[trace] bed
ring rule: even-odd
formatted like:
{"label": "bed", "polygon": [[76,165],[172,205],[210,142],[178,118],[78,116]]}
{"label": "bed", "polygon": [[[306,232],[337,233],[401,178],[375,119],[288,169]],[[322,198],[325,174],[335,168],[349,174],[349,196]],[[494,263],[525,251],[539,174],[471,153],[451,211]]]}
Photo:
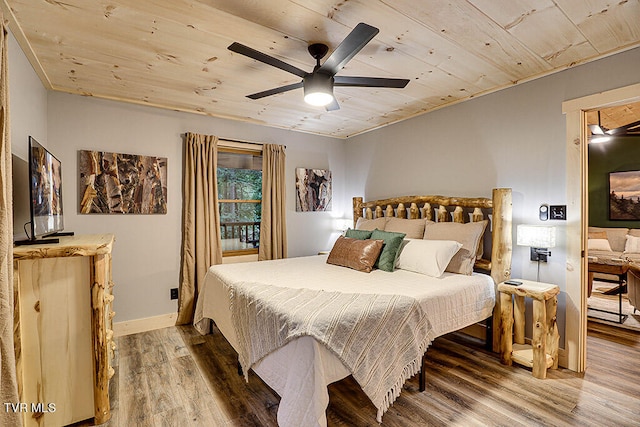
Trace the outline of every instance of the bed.
{"label": "bed", "polygon": [[[498,310],[495,289],[496,284],[509,278],[511,257],[511,189],[494,189],[491,198],[464,198],[433,196],[413,196],[364,202],[362,198],[353,198],[354,228],[360,229],[391,221],[405,225],[422,221],[428,224],[450,222],[458,224],[488,222],[483,241],[478,247],[472,275],[446,271],[439,278],[400,268],[387,272],[376,268],[368,274],[326,262],[333,254],[240,264],[215,265],[209,269],[196,306],[194,325],[201,334],[209,333],[214,323],[237,352],[245,375],[251,369],[281,397],[277,417],[279,426],[325,426],[329,384],[352,375],[377,408],[377,422],[400,393],[404,382],[419,371],[424,375],[424,354],[432,340],[439,336],[468,327],[489,318],[493,330],[499,331],[499,315],[490,317]],[[494,336],[489,344],[497,351],[500,336]]]}

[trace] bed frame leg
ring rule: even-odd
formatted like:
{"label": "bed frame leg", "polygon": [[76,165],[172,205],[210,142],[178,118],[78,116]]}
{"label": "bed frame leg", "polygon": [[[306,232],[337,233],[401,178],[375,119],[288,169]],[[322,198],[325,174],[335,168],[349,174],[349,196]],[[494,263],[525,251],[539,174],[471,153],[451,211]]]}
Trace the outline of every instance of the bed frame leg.
{"label": "bed frame leg", "polygon": [[486,332],[485,345],[485,349],[491,352],[493,351],[493,332],[494,334],[493,325],[493,314],[492,316],[485,320]]}
{"label": "bed frame leg", "polygon": [[422,355],[422,360],[421,365],[422,363],[421,369],[419,373],[419,391],[422,392],[426,390],[426,372],[425,374],[426,368],[426,353]]}

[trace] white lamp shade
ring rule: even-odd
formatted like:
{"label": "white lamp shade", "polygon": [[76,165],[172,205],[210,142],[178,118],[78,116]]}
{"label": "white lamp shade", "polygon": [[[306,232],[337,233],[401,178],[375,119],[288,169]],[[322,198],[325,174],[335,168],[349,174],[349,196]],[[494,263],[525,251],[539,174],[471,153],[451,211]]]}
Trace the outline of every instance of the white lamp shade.
{"label": "white lamp shade", "polygon": [[305,102],[311,105],[316,106],[325,106],[332,102],[334,98],[330,93],[318,92],[310,92],[312,93],[307,93],[304,97]]}
{"label": "white lamp shade", "polygon": [[517,245],[522,246],[527,246],[537,248],[551,248],[556,246],[556,228],[552,226],[532,225],[517,225]]}

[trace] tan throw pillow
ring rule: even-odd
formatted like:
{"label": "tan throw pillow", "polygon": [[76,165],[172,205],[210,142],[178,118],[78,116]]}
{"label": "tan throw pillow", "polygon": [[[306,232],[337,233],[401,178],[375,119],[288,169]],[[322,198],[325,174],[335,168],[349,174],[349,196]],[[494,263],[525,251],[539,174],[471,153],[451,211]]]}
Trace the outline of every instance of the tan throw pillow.
{"label": "tan throw pillow", "polygon": [[625,250],[624,252],[625,254],[632,253],[640,253],[640,237],[633,236],[631,235],[627,235],[626,240]]}
{"label": "tan throw pillow", "polygon": [[327,263],[340,266],[351,268],[358,271],[367,272],[371,271],[382,249],[383,244],[383,240],[361,240],[340,236],[336,241],[327,259]]}
{"label": "tan throw pillow", "polygon": [[607,233],[604,231],[590,231],[588,234],[588,239],[607,239]]}
{"label": "tan throw pillow", "polygon": [[422,239],[424,235],[425,224],[426,220],[424,219],[408,219],[391,217],[387,220],[384,231],[404,233],[408,239]]}
{"label": "tan throw pillow", "polygon": [[626,237],[629,231],[629,228],[615,228],[593,227],[589,226],[588,231],[589,233],[598,232],[606,232],[606,237],[610,244],[612,250],[616,252],[623,252],[625,249],[626,241]]}
{"label": "tan throw pillow", "polygon": [[487,219],[482,221],[472,222],[463,224],[451,222],[439,223],[427,223],[425,228],[424,239],[429,240],[451,240],[456,241],[462,244],[462,248],[454,255],[446,269],[449,272],[470,275],[472,274],[477,255],[478,245],[481,238],[488,223]]}
{"label": "tan throw pillow", "polygon": [[607,251],[612,252],[609,242],[605,237],[605,239],[597,238],[589,238],[588,241],[588,250],[596,250]]}
{"label": "tan throw pillow", "polygon": [[356,225],[356,230],[365,230],[372,231],[376,229],[383,231],[385,230],[385,226],[387,221],[387,217],[381,217],[379,218],[372,219],[358,218]]}

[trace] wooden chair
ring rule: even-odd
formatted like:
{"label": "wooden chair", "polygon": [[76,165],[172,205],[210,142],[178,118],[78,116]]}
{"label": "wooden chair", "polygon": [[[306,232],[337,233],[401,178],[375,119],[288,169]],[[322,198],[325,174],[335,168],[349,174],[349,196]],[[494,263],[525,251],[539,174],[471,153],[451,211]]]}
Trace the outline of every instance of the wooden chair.
{"label": "wooden chair", "polygon": [[630,303],[634,308],[634,315],[640,304],[640,264],[631,263],[629,269],[627,273],[627,284],[628,298]]}

